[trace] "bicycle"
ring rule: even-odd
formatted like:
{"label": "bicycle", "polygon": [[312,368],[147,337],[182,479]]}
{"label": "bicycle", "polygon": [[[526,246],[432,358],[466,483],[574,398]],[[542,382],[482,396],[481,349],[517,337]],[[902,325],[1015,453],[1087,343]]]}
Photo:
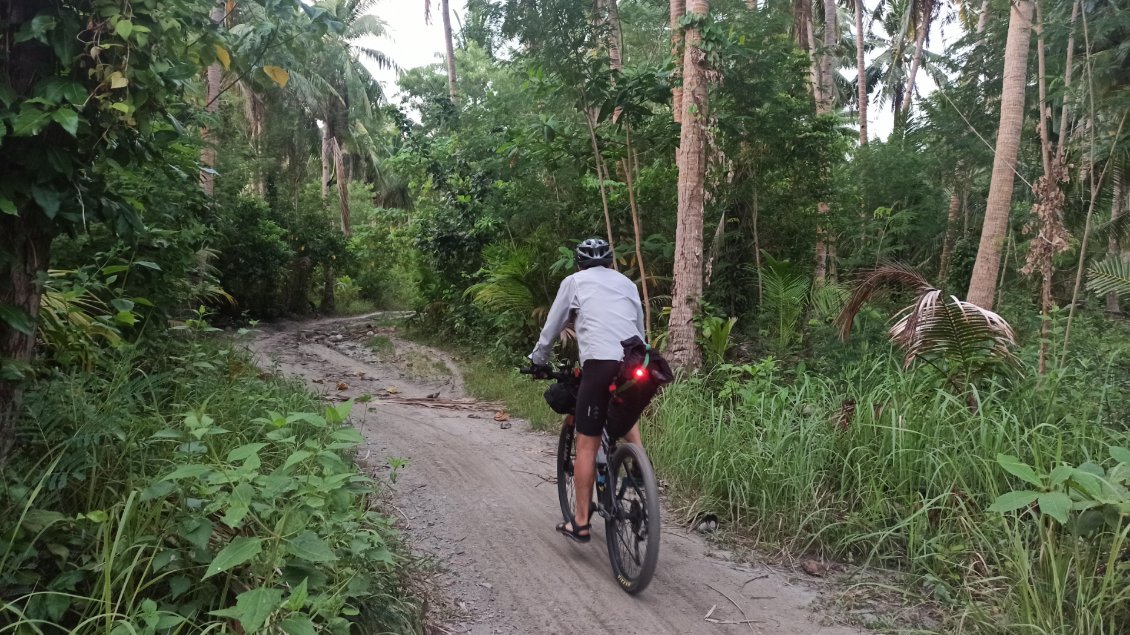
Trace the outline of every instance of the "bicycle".
{"label": "bicycle", "polygon": [[[650,583],[657,565],[661,531],[658,486],[653,468],[643,448],[631,443],[619,444],[604,431],[601,447],[606,460],[604,464],[597,462],[595,489],[591,511],[605,519],[605,530],[608,552],[614,575],[623,590],[634,595],[644,590]],[[573,415],[568,413],[563,421],[559,437],[557,455],[557,487],[561,512],[566,522],[574,522],[575,491],[573,464],[576,454]],[[577,386],[580,381],[580,370],[564,368],[549,373],[548,377],[568,386]],[[531,368],[522,370],[522,374],[534,374]]]}

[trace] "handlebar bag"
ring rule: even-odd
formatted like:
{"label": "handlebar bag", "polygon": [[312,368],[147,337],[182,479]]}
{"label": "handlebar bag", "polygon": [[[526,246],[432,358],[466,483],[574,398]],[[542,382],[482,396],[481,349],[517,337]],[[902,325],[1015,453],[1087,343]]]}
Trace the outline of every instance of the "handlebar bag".
{"label": "handlebar bag", "polygon": [[574,414],[576,406],[578,390],[578,385],[574,382],[555,382],[548,387],[544,393],[545,401],[554,412],[564,415],[570,414]]}

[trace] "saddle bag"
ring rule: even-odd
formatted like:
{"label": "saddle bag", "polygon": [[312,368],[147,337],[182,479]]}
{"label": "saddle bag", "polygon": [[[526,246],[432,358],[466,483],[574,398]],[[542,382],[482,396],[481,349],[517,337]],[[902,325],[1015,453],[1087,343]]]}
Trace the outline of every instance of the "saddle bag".
{"label": "saddle bag", "polygon": [[649,346],[636,335],[621,342],[624,349],[624,357],[615,383],[610,387],[611,397],[607,416],[610,429],[627,432],[636,423],[646,408],[665,385],[673,381],[674,375],[667,360],[657,351]]}

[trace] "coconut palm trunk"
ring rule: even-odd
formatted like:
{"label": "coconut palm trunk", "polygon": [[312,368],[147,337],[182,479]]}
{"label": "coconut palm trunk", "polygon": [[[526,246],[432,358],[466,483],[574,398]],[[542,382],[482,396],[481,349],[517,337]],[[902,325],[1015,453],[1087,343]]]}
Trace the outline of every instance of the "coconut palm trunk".
{"label": "coconut palm trunk", "polygon": [[682,93],[683,89],[680,84],[684,37],[681,22],[685,12],[686,0],[670,0],[670,21],[672,56],[677,62],[672,79],[672,105],[674,122],[680,122],[682,115]]}
{"label": "coconut palm trunk", "polygon": [[946,231],[943,241],[943,248],[941,253],[938,280],[944,285],[948,279],[953,249],[957,236],[959,215],[961,211],[962,201],[959,187],[955,184],[951,190],[947,218]]}
{"label": "coconut palm trunk", "polygon": [[863,14],[864,9],[862,0],[854,0],[854,12],[856,36],[856,53],[858,92],[858,112],[860,128],[859,135],[860,146],[866,146],[868,142],[868,96],[866,74],[865,49],[865,38]]}
{"label": "coconut palm trunk", "polygon": [[[818,115],[830,114],[834,111],[835,97],[835,85],[832,50],[838,40],[837,9],[835,0],[824,0],[824,20],[823,49],[813,62],[815,70],[813,91]],[[829,238],[824,219],[831,212],[830,204],[822,200],[817,207],[819,217],[816,235],[815,264],[812,284],[817,288],[824,286],[827,277],[828,257],[835,250],[829,248]],[[810,32],[809,39],[813,39],[812,30],[811,11],[809,10],[808,20]]]}
{"label": "coconut palm trunk", "polygon": [[918,0],[913,10],[917,11],[916,24],[915,48],[903,93],[904,97],[901,105],[900,120],[904,126],[908,118],[913,98],[917,73],[921,65],[924,54],[925,43],[928,36],[936,5],[934,0]]}
{"label": "coconut palm trunk", "polygon": [[[704,75],[705,54],[701,49],[701,35],[698,28],[688,28],[685,33],[683,71],[682,121],[678,161],[679,172],[678,191],[678,214],[674,271],[674,284],[668,348],[671,361],[680,368],[695,369],[702,364],[702,353],[697,341],[694,320],[699,311],[703,286],[703,233],[706,165],[705,128],[708,115],[708,93]],[[686,12],[697,17],[705,17],[709,9],[708,0],[689,0]]]}
{"label": "coconut palm trunk", "polygon": [[1034,4],[1033,0],[1016,0],[1011,7],[1009,27],[1006,43],[1000,114],[991,181],[979,246],[967,296],[968,301],[990,310],[994,304],[1001,250],[1005,237],[1012,200],[1016,161],[1023,125],[1028,53]]}
{"label": "coconut palm trunk", "polygon": [[[217,156],[217,151],[211,139],[209,130],[206,126],[201,132],[202,140],[204,145],[200,156],[201,168],[200,181],[204,193],[209,197],[214,196],[215,176],[215,168]],[[209,66],[206,72],[206,103],[205,110],[214,118],[219,110],[219,98],[221,89],[222,69],[220,62],[216,61]],[[223,22],[225,14],[224,2],[222,1],[211,9],[210,17],[214,23],[219,24]]]}
{"label": "coconut palm trunk", "polygon": [[456,64],[449,6],[449,0],[441,0],[441,8],[445,39],[446,55],[446,63],[448,78],[448,85],[449,97],[453,103],[457,101],[457,81]]}

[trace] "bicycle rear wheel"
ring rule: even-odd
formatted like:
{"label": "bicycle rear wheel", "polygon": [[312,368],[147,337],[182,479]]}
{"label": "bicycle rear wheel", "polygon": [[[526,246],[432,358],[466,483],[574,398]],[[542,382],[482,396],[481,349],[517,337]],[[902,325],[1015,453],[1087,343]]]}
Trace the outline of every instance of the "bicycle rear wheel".
{"label": "bicycle rear wheel", "polygon": [[606,521],[606,537],[610,559],[615,577],[623,589],[631,595],[646,589],[651,580],[657,564],[660,538],[660,513],[657,481],[650,461],[642,448],[634,444],[622,442],[609,460],[612,494],[611,509]]}
{"label": "bicycle rear wheel", "polygon": [[557,456],[557,486],[561,511],[565,522],[572,522],[574,518],[573,512],[575,505],[574,467],[575,453],[575,428],[567,418],[563,423],[559,437]]}

